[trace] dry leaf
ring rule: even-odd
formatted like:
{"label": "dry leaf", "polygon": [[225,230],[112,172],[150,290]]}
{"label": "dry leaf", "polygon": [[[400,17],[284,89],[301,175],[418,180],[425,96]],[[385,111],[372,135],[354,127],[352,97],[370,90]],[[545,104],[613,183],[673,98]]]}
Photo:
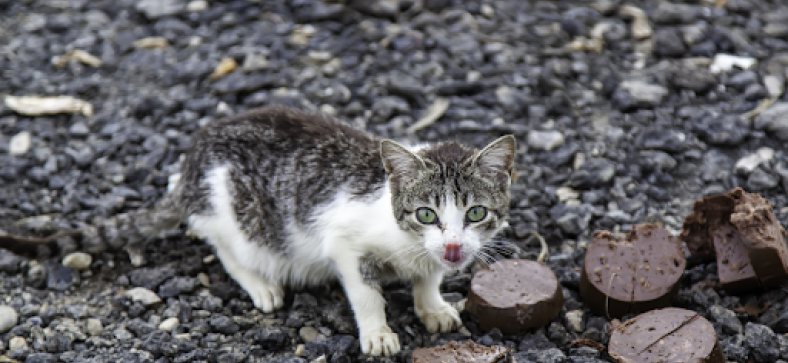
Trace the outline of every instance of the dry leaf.
{"label": "dry leaf", "polygon": [[93,116],[93,108],[91,104],[85,101],[68,96],[47,97],[31,96],[6,96],[5,101],[5,105],[9,108],[20,114],[31,116],[35,116],[68,113],[81,113],[87,117]]}
{"label": "dry leaf", "polygon": [[140,39],[133,43],[134,47],[140,49],[163,48],[165,48],[169,46],[167,39],[163,37],[150,37],[146,38]]}
{"label": "dry leaf", "polygon": [[772,303],[768,301],[763,304],[763,307],[760,307],[756,304],[751,302],[744,305],[744,307],[735,308],[734,311],[737,313],[744,313],[751,317],[755,317],[756,318],[764,312]]}
{"label": "dry leaf", "polygon": [[67,53],[62,56],[54,57],[52,63],[57,67],[62,67],[66,65],[69,61],[74,60],[80,61],[84,64],[94,67],[100,67],[102,64],[102,60],[97,57],[90,54],[82,50],[74,50]]}
{"label": "dry leaf", "polygon": [[237,67],[237,62],[232,58],[223,58],[219,64],[218,64],[213,72],[209,77],[209,79],[214,80],[218,79],[234,71]]}

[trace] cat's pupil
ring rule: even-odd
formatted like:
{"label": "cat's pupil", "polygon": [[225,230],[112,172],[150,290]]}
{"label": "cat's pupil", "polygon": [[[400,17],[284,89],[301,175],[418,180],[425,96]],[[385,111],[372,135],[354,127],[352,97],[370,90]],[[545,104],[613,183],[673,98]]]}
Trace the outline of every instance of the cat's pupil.
{"label": "cat's pupil", "polygon": [[485,207],[477,206],[472,208],[467,212],[466,217],[470,222],[476,222],[480,221],[486,217],[487,211]]}
{"label": "cat's pupil", "polygon": [[416,212],[417,219],[422,223],[426,224],[430,224],[435,223],[436,219],[437,219],[436,216],[435,212],[428,208],[419,208]]}

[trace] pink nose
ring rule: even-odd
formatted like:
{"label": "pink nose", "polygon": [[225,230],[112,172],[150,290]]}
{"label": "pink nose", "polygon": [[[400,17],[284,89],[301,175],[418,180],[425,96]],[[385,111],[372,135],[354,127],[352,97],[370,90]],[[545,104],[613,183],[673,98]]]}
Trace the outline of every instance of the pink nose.
{"label": "pink nose", "polygon": [[447,244],[445,248],[444,259],[450,262],[457,262],[462,259],[462,255],[460,247],[458,244]]}

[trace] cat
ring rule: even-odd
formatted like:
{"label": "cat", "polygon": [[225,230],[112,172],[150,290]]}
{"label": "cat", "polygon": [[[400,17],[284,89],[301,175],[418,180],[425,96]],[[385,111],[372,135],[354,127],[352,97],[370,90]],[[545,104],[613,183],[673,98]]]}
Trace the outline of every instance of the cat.
{"label": "cat", "polygon": [[333,118],[279,106],[271,106],[215,122],[199,130],[182,163],[179,181],[154,211],[121,216],[85,230],[86,240],[97,250],[110,246],[127,248],[136,265],[142,263],[138,248],[139,241],[164,229],[174,228],[182,221],[212,245],[228,274],[248,293],[256,307],[266,313],[284,306],[284,287],[318,285],[340,280],[355,316],[362,352],[371,355],[393,355],[400,350],[399,338],[387,324],[381,286],[391,280],[412,280],[415,310],[429,332],[449,332],[462,326],[458,311],[442,298],[439,287],[445,273],[465,268],[504,226],[510,202],[510,188],[516,144],[514,136],[503,136],[479,150],[452,141],[409,148],[389,139],[380,139]]}

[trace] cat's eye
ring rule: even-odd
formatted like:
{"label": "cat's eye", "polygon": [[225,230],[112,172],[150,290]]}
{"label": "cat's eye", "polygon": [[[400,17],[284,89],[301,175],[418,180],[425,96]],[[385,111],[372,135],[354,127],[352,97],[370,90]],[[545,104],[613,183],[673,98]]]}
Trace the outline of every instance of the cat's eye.
{"label": "cat's eye", "polygon": [[419,222],[426,224],[432,224],[436,222],[437,218],[436,213],[432,210],[428,208],[420,208],[416,210],[416,216]]}
{"label": "cat's eye", "polygon": [[480,206],[476,206],[472,208],[466,213],[466,219],[470,222],[478,222],[482,220],[486,217],[487,213],[487,209],[484,207]]}

